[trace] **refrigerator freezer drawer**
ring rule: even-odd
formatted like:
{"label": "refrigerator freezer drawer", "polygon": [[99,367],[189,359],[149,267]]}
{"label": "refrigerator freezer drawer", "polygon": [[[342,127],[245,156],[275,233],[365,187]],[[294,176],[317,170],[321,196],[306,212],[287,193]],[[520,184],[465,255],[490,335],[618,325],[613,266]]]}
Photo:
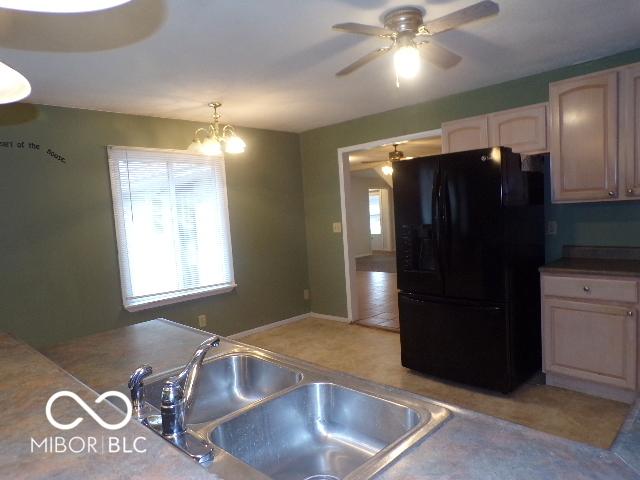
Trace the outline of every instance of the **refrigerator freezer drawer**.
{"label": "refrigerator freezer drawer", "polygon": [[505,307],[455,303],[447,300],[429,299],[403,293],[399,295],[399,310],[402,364],[408,368],[446,379],[486,388],[507,392],[512,389],[510,366],[508,330]]}

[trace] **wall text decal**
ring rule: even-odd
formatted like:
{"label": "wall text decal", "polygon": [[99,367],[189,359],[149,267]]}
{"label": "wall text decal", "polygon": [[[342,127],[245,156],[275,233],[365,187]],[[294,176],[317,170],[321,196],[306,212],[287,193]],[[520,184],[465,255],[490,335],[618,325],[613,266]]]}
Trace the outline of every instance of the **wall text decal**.
{"label": "wall text decal", "polygon": [[66,163],[67,161],[65,157],[56,152],[51,149],[47,148],[46,150],[42,148],[40,144],[34,142],[20,141],[4,141],[0,140],[0,149],[16,149],[43,152],[47,155],[61,163]]}

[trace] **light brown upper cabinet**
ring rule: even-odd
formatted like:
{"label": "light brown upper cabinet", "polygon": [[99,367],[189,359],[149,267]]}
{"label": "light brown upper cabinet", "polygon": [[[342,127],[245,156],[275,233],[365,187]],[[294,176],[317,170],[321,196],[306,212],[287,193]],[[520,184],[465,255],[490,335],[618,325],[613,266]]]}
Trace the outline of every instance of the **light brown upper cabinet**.
{"label": "light brown upper cabinet", "polygon": [[531,154],[544,152],[548,151],[547,142],[547,107],[545,103],[502,111],[476,117],[466,118],[448,122],[442,124],[442,135],[443,153],[448,153],[497,146],[511,147],[514,152]]}
{"label": "light brown upper cabinet", "polygon": [[553,196],[553,202],[577,202],[615,200],[618,196],[618,72],[614,70],[570,79],[550,84],[550,137]]}
{"label": "light brown upper cabinet", "polygon": [[621,172],[621,181],[620,185],[621,195],[624,199],[635,200],[640,199],[640,65],[636,64],[622,70],[622,92],[621,96],[622,120],[622,125],[620,138]]}
{"label": "light brown upper cabinet", "polygon": [[489,146],[506,146],[512,148],[513,152],[530,154],[548,151],[547,144],[547,110],[546,103],[544,103],[489,114]]}
{"label": "light brown upper cabinet", "polygon": [[442,153],[449,153],[483,148],[489,147],[488,129],[488,120],[486,115],[469,118],[448,122],[442,124]]}

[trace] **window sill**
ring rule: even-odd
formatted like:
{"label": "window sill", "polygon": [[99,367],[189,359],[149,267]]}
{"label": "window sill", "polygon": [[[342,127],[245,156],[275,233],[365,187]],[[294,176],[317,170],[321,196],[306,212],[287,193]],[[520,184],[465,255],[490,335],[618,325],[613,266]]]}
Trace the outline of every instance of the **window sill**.
{"label": "window sill", "polygon": [[235,283],[234,284],[221,287],[212,288],[180,295],[165,296],[157,297],[153,299],[136,302],[124,306],[125,310],[129,312],[135,312],[152,309],[153,308],[181,303],[186,301],[227,293],[233,290],[238,286]]}

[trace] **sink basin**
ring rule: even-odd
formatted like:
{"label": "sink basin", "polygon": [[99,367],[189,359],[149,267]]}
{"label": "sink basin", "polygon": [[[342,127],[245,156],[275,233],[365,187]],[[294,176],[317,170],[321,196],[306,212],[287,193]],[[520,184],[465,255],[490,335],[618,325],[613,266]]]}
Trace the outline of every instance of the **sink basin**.
{"label": "sink basin", "polygon": [[[297,384],[303,378],[301,373],[251,355],[241,354],[235,354],[222,357],[213,361],[203,364],[197,382],[193,405],[189,411],[186,420],[187,424],[196,424],[213,421],[280,391]],[[146,391],[147,399],[151,405],[160,408],[161,391],[166,377],[146,385]]]}
{"label": "sink basin", "polygon": [[256,406],[221,424],[211,432],[210,437],[213,442],[234,456],[275,480],[335,480],[344,478],[381,450],[400,438],[421,423],[420,415],[413,409],[331,383],[309,383],[301,386],[279,397]]}

